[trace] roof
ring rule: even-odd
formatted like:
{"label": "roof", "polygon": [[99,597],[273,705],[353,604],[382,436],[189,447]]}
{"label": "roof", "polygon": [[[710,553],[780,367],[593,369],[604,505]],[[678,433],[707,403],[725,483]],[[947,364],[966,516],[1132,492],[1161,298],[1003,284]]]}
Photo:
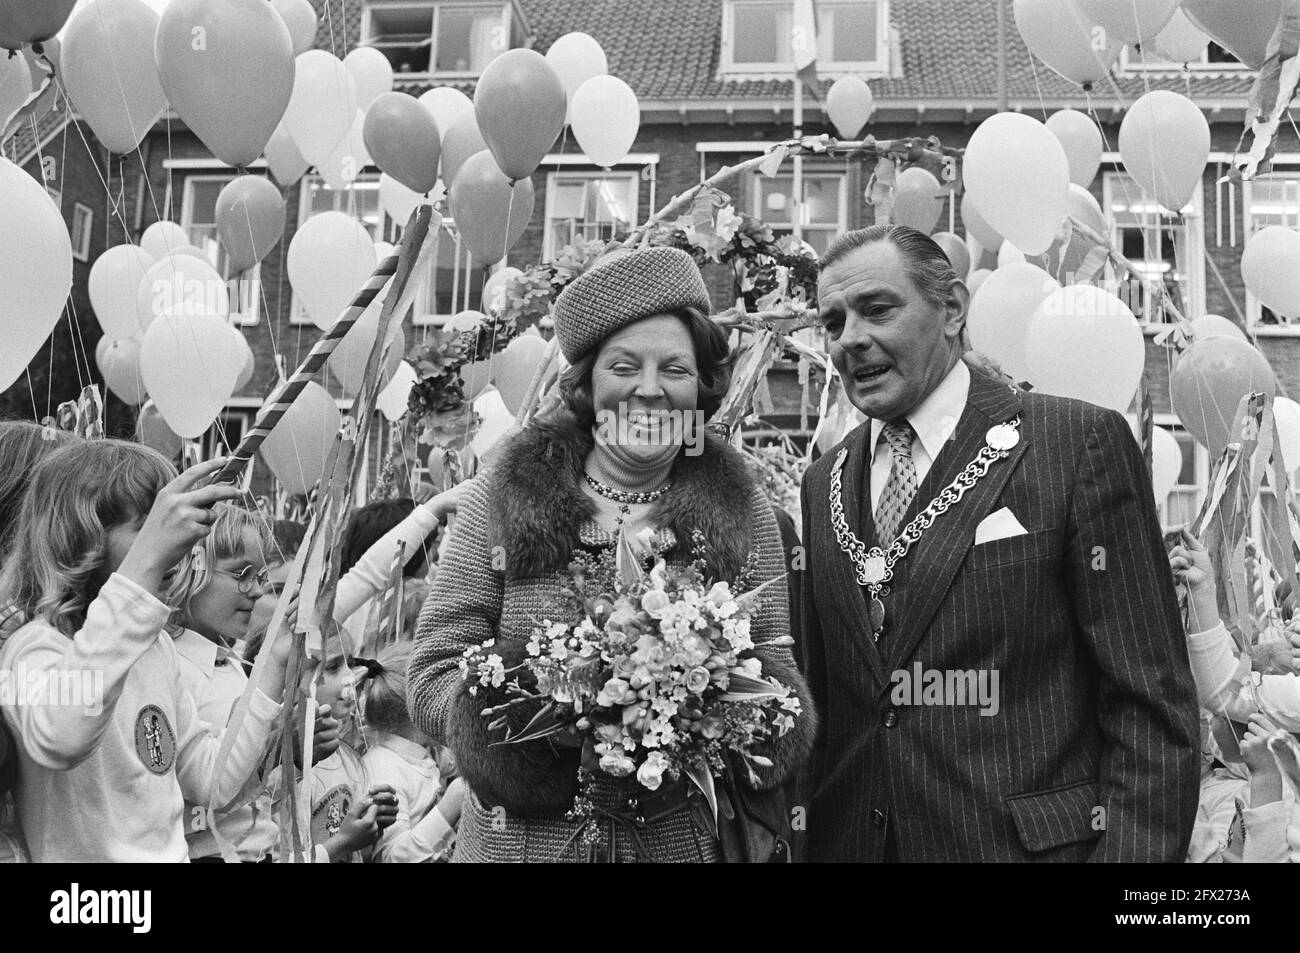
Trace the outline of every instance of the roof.
{"label": "roof", "polygon": [[[682,103],[699,100],[743,103],[791,98],[791,80],[722,78],[718,74],[724,0],[515,0],[533,32],[533,47],[544,52],[559,36],[577,29],[591,34],[605,47],[611,73],[627,81],[644,103]],[[997,101],[998,0],[889,0],[896,59],[892,77],[867,77],[880,105]],[[1015,27],[1010,0],[1005,0],[1008,39],[1007,88],[1009,102],[1032,106],[1038,103],[1085,102],[1083,91],[1031,56]],[[1200,101],[1244,105],[1255,73],[1229,70],[1119,76],[1116,85],[1125,104],[1150,89],[1172,89]],[[361,2],[345,5],[346,24],[323,16],[319,44],[342,55],[360,42]],[[1115,91],[1107,86],[1094,92],[1093,99],[1109,107],[1115,104]],[[438,83],[425,80],[401,85],[415,94]],[[314,0],[319,10],[338,6]],[[832,80],[822,79],[823,91]]]}

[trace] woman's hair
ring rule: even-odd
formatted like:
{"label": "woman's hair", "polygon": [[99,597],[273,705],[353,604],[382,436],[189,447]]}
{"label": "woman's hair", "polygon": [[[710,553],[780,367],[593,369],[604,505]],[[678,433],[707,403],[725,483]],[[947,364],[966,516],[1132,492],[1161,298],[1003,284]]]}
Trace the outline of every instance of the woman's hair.
{"label": "woman's hair", "polygon": [[112,439],[90,441],[76,441],[45,456],[31,475],[28,491],[21,506],[12,550],[0,573],[0,600],[18,607],[29,620],[40,617],[69,637],[84,624],[85,612],[108,577],[108,530],[146,517],[161,489],[177,475],[175,469],[160,453],[140,444]]}
{"label": "woman's hair", "polygon": [[[339,569],[340,576],[348,572],[376,542],[406,519],[414,511],[415,503],[410,497],[372,502],[353,511],[343,534],[342,554]],[[407,555],[408,560],[404,569],[404,575],[409,578],[418,578],[427,572],[426,546],[420,546]]]}
{"label": "woman's hair", "polygon": [[[274,551],[274,543],[271,530],[264,517],[257,512],[232,503],[217,503],[213,507],[216,518],[207,537],[182,559],[168,588],[165,601],[173,610],[172,623],[188,625],[190,601],[212,580],[212,570],[219,560],[243,556],[269,559]],[[256,542],[256,550],[251,553],[245,552],[245,536],[251,532]],[[202,552],[202,558],[196,559],[196,552]]]}
{"label": "woman's hair", "polygon": [[364,683],[364,715],[367,724],[379,730],[392,731],[403,728],[410,723],[407,705],[407,671],[412,646],[412,642],[404,641],[391,644],[380,651],[377,660],[366,663],[367,672]]}
{"label": "woman's hair", "polygon": [[24,421],[0,421],[0,563],[2,563],[16,524],[23,496],[35,466],[47,454],[78,439],[72,433]]}
{"label": "woman's hair", "polygon": [[288,520],[275,520],[271,525],[270,531],[273,541],[273,546],[268,556],[268,566],[284,562],[292,562],[305,539],[307,531],[307,527],[300,523]]}

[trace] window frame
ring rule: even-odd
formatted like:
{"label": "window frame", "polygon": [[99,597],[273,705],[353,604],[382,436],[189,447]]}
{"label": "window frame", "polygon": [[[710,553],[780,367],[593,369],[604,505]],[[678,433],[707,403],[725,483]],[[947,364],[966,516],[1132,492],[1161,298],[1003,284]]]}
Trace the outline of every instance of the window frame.
{"label": "window frame", "polygon": [[[193,211],[193,184],[200,182],[229,182],[237,178],[238,173],[232,169],[228,172],[198,170],[185,174],[181,186],[180,227],[186,231],[187,237],[194,226],[192,215]],[[230,323],[236,327],[252,327],[260,323],[262,314],[261,293],[252,295],[252,312],[230,311]],[[228,293],[231,281],[239,281],[241,296],[243,281],[251,282],[254,289],[260,289],[261,273],[261,264],[260,263],[243,273],[244,277],[221,276],[226,283]]]}
{"label": "window frame", "polygon": [[371,47],[383,52],[384,47],[375,45],[372,33],[373,13],[377,10],[418,11],[426,8],[430,16],[429,31],[429,48],[430,68],[422,72],[394,73],[400,81],[434,79],[472,79],[480,76],[480,71],[440,70],[433,68],[437,58],[439,20],[444,10],[499,10],[501,27],[506,45],[497,51],[497,55],[514,47],[515,27],[520,24],[512,2],[494,2],[490,0],[428,0],[418,3],[399,2],[399,0],[377,0],[363,4],[359,45]]}
{"label": "window frame", "polygon": [[91,207],[80,202],[75,202],[73,207],[72,220],[69,229],[70,236],[72,240],[74,260],[84,262],[89,262],[94,220],[94,211]]}
{"label": "window frame", "polygon": [[[1245,312],[1249,333],[1259,336],[1272,336],[1279,337],[1300,336],[1300,315],[1283,324],[1262,324],[1262,304],[1246,287],[1244,291],[1246,305]],[[1279,155],[1273,157],[1271,172],[1259,174],[1258,178],[1279,179],[1289,179],[1300,183],[1300,155]],[[1257,230],[1254,224],[1254,215],[1252,211],[1254,184],[1254,179],[1242,181],[1241,211],[1242,241],[1243,248]],[[1297,194],[1297,206],[1300,206],[1300,188]],[[1300,228],[1300,216],[1295,227]]]}
{"label": "window frame", "polygon": [[[839,190],[838,219],[837,223],[805,223],[801,221],[792,221],[791,234],[804,241],[804,228],[824,229],[834,227],[840,235],[849,230],[849,171],[846,163],[842,169],[837,165],[823,165],[805,161],[801,176],[806,189],[809,179],[826,179],[835,181]],[[775,180],[788,179],[791,185],[791,192],[793,196],[793,172],[780,171],[771,176],[756,174],[752,175],[747,197],[747,210],[773,229],[774,233],[785,231],[786,226],[773,223],[767,215],[761,201],[763,183]]]}
{"label": "window frame", "polygon": [[[345,206],[347,197],[354,192],[356,185],[364,181],[368,187],[371,182],[375,183],[376,196],[380,172],[375,167],[368,165],[361,170],[347,189],[340,191],[330,189],[318,172],[308,172],[301,177],[298,184],[298,216],[294,232],[295,236],[312,215],[310,199],[312,185],[319,185],[342,201]],[[290,327],[315,327],[314,323],[303,307],[296,291],[290,282],[291,295],[288,322]],[[371,236],[374,242],[391,241],[394,224],[379,201],[378,207],[381,218],[379,237]],[[282,241],[290,241],[291,237],[287,236]],[[345,207],[336,210],[347,212]]]}
{"label": "window frame", "polygon": [[1249,66],[1240,62],[1214,62],[1209,60],[1209,45],[1208,42],[1200,60],[1185,64],[1160,58],[1154,55],[1150,59],[1132,55],[1132,47],[1127,45],[1123,48],[1118,64],[1118,74],[1182,74],[1186,71],[1196,74],[1209,74],[1224,72],[1236,74],[1249,72]]}
{"label": "window frame", "polygon": [[[721,41],[719,57],[719,74],[726,78],[790,78],[793,73],[793,50],[789,60],[767,63],[738,63],[734,60],[735,38],[734,24],[737,4],[759,4],[772,7],[787,6],[793,7],[793,0],[723,0]],[[832,77],[848,74],[875,76],[888,76],[890,71],[891,39],[891,25],[889,0],[857,0],[876,3],[877,27],[875,60],[847,61],[823,60],[819,57],[815,63],[819,76]],[[839,3],[847,4],[854,0],[822,0],[821,8],[825,10]]]}
{"label": "window frame", "polygon": [[611,180],[630,181],[632,185],[631,207],[632,222],[630,228],[636,228],[640,218],[640,182],[642,175],[640,170],[621,169],[607,173],[594,166],[560,168],[547,172],[545,205],[543,223],[544,230],[543,237],[542,260],[546,262],[552,261],[559,250],[554,247],[552,224],[557,187],[561,178],[581,178],[587,181]]}

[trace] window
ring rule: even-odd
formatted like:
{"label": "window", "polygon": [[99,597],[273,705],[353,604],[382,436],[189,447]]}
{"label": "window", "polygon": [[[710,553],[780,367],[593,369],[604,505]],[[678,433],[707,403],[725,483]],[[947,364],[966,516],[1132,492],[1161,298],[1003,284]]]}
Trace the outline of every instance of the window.
{"label": "window", "polygon": [[193,245],[201,250],[220,276],[227,280],[232,294],[230,303],[231,321],[237,325],[257,324],[260,312],[260,264],[241,274],[228,274],[228,256],[219,242],[216,223],[216,202],[221,191],[235,177],[231,174],[191,175],[185,180],[181,225],[187,232]]}
{"label": "window", "polygon": [[[1122,72],[1183,72],[1184,63],[1161,59],[1157,53],[1153,52],[1149,55],[1134,52],[1132,47],[1126,46],[1121,55],[1120,68]],[[1200,58],[1185,64],[1189,70],[1204,72],[1243,71],[1249,68],[1219,44],[1211,42]]]}
{"label": "window", "polygon": [[[888,71],[889,21],[887,0],[822,0],[817,5],[817,64],[820,72]],[[726,0],[724,6],[722,71],[728,73],[788,73],[792,68],[793,0]]]}
{"label": "window", "polygon": [[[1300,170],[1259,174],[1255,179],[1243,183],[1244,229],[1247,240],[1258,230],[1268,226],[1300,227]],[[1300,316],[1283,317],[1263,306],[1255,296],[1247,291],[1247,321],[1251,328],[1261,325],[1296,325],[1294,319]]]}
{"label": "window", "polygon": [[796,225],[793,218],[793,175],[789,173],[754,177],[752,214],[766,222],[777,235],[796,234],[811,245],[821,256],[835,236],[847,230],[847,208],[846,171],[842,169],[830,170],[806,170],[803,174],[803,197],[801,221]]}
{"label": "window", "polygon": [[204,460],[209,460],[226,454],[231,450],[238,446],[244,435],[252,427],[255,411],[227,408],[221,412],[212,426],[200,439]]}
{"label": "window", "polygon": [[[393,240],[397,228],[381,210],[378,188],[378,173],[366,172],[360,174],[347,190],[341,192],[330,189],[316,173],[303,177],[300,194],[298,228],[316,214],[327,211],[341,211],[358,220],[375,241]],[[310,324],[311,320],[294,293],[290,320],[292,324]]]}
{"label": "window", "polygon": [[[485,280],[485,269],[472,261],[468,248],[464,247],[456,231],[454,220],[445,217],[440,233],[431,275],[426,281],[416,299],[415,324],[430,324],[436,318],[446,318],[465,310],[481,309],[482,288]],[[429,241],[435,237],[430,233]]]}
{"label": "window", "polygon": [[526,29],[513,4],[487,3],[388,3],[370,3],[364,10],[362,25],[362,43],[380,50],[389,60],[396,74],[477,76],[500,53],[522,43]]}
{"label": "window", "polygon": [[635,225],[638,217],[638,195],[639,175],[635,173],[611,173],[556,172],[549,174],[547,186],[546,231],[542,259],[549,261],[565,246],[579,240],[609,240],[628,233]]}
{"label": "window", "polygon": [[93,209],[81,203],[74,203],[72,226],[70,230],[74,258],[85,263],[89,260],[90,248],[93,225]]}
{"label": "window", "polygon": [[[1202,196],[1199,188],[1191,203],[1182,209],[1182,219],[1173,218],[1126,173],[1107,172],[1103,181],[1104,210],[1112,224],[1112,242],[1143,274],[1148,282],[1163,282],[1177,308],[1190,320],[1204,313],[1204,270],[1201,214]],[[1141,321],[1148,321],[1148,292],[1143,282],[1123,281],[1118,295]]]}

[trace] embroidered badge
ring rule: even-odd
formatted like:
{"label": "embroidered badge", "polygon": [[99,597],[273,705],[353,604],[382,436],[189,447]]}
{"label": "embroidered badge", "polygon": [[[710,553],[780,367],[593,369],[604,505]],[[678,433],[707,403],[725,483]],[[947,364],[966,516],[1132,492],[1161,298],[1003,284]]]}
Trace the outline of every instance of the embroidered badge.
{"label": "embroidered badge", "polygon": [[351,808],[352,792],[348,785],[337,785],[326,793],[312,812],[311,828],[313,843],[321,844],[339,831]]}
{"label": "embroidered badge", "polygon": [[173,768],[176,755],[176,737],[165,713],[158,706],[148,705],[141,709],[137,717],[134,730],[134,743],[137,754],[144,766],[152,773],[158,775],[164,775]]}

